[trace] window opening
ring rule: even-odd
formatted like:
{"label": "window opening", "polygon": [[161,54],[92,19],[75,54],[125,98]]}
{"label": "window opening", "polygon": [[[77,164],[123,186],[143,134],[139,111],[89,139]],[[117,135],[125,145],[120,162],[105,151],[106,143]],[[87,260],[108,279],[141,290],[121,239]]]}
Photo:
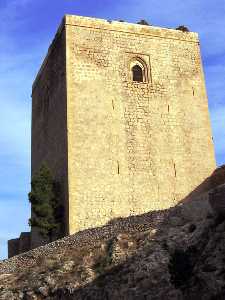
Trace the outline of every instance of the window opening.
{"label": "window opening", "polygon": [[138,82],[142,82],[144,81],[143,78],[144,80],[143,72],[142,68],[138,65],[136,65],[132,67],[133,82],[134,81]]}

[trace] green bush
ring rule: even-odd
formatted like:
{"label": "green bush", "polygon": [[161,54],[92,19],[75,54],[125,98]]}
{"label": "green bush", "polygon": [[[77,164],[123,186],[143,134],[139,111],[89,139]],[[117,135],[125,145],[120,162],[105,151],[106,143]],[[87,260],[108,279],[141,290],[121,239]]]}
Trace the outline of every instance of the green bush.
{"label": "green bush", "polygon": [[32,178],[31,185],[31,191],[28,195],[32,208],[32,214],[29,220],[29,225],[33,227],[37,227],[40,233],[44,238],[48,237],[51,242],[54,236],[59,236],[61,232],[62,228],[63,212],[63,208],[60,204],[60,188],[59,184],[54,180],[50,170],[46,165],[42,165],[38,173]]}
{"label": "green bush", "polygon": [[186,26],[182,25],[180,26],[179,26],[175,29],[178,30],[185,32],[189,32],[189,30]]}
{"label": "green bush", "polygon": [[93,267],[94,270],[97,275],[102,275],[112,263],[113,245],[113,239],[112,239],[107,242],[107,246],[105,252],[103,253],[99,253],[99,256],[98,256],[96,261]]}
{"label": "green bush", "polygon": [[137,24],[142,25],[150,26],[150,24],[145,20],[143,19],[138,22],[137,23]]}

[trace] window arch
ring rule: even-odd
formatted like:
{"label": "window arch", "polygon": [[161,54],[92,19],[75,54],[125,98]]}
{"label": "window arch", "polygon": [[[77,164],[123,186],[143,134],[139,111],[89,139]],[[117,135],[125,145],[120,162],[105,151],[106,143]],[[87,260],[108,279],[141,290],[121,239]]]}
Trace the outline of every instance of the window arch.
{"label": "window arch", "polygon": [[135,58],[134,60],[133,58],[130,64],[130,76],[132,81],[137,82],[147,82],[148,72],[147,66],[145,62],[141,59],[139,58]]}

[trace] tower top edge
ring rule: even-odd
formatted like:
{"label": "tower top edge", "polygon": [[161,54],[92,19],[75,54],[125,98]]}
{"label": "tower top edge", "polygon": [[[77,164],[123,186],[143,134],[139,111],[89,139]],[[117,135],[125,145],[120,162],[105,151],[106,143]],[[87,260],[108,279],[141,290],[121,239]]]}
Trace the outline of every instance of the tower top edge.
{"label": "tower top edge", "polygon": [[190,42],[199,43],[198,33],[194,32],[182,32],[184,31],[168,28],[158,27],[150,25],[143,25],[132,23],[97,18],[80,16],[78,15],[73,15],[65,14],[58,28],[54,38],[51,43],[48,49],[47,55],[46,55],[39,71],[37,74],[32,86],[32,91],[33,91],[44,67],[52,50],[54,47],[55,41],[65,28],[71,26],[87,28],[95,30],[116,31],[114,32],[132,34],[153,38],[171,39],[178,40],[186,42]]}
{"label": "tower top edge", "polygon": [[194,32],[184,32],[180,30],[168,28],[160,27],[149,25],[142,25],[123,21],[115,20],[109,20],[97,18],[66,14],[63,18],[62,24],[66,25],[79,26],[96,28],[108,30],[125,31],[138,34],[149,35],[163,35],[160,37],[173,37],[179,39],[198,41],[198,33]]}

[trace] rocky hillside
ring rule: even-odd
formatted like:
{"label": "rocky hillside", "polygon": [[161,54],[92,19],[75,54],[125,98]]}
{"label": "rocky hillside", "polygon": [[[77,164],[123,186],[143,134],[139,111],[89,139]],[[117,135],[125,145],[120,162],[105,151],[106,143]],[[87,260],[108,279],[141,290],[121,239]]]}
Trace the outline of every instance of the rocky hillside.
{"label": "rocky hillside", "polygon": [[206,202],[200,201],[188,202],[165,211],[153,212],[139,216],[115,220],[103,227],[87,230],[4,261],[0,262],[0,299],[10,300],[17,299],[88,299],[92,300],[99,299],[108,299],[112,300],[127,299],[171,300],[182,299],[214,300],[225,299],[225,221],[223,216],[213,213]]}

